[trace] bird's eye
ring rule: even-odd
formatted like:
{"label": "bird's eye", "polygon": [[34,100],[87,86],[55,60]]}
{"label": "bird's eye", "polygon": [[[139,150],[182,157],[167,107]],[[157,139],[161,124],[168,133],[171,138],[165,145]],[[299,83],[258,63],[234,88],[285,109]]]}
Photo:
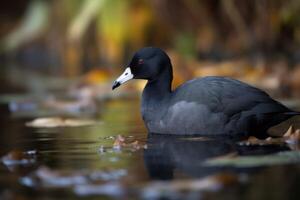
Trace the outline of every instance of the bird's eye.
{"label": "bird's eye", "polygon": [[139,66],[140,65],[144,63],[144,60],[143,59],[139,59],[138,62]]}

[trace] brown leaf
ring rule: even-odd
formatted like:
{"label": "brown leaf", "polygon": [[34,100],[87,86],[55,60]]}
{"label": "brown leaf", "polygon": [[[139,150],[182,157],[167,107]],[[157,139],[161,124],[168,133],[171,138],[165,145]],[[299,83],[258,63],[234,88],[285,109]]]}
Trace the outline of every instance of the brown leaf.
{"label": "brown leaf", "polygon": [[121,135],[117,135],[117,136],[113,144],[113,147],[119,149],[123,146],[125,145],[125,138]]}
{"label": "brown leaf", "polygon": [[31,164],[35,162],[36,151],[33,151],[23,152],[19,150],[13,150],[1,158],[2,162],[7,166],[16,165],[24,165]]}
{"label": "brown leaf", "polygon": [[143,144],[140,142],[136,140],[132,142],[128,142],[125,137],[121,135],[117,135],[117,136],[113,144],[113,148],[117,149],[126,148],[130,148],[136,150],[138,150],[142,148],[146,149],[148,147],[144,144]]}
{"label": "brown leaf", "polygon": [[283,136],[284,137],[289,137],[293,134],[294,130],[293,126],[290,126],[289,128]]}
{"label": "brown leaf", "polygon": [[244,145],[248,146],[253,145],[258,145],[262,146],[267,145],[277,145],[284,144],[284,139],[282,138],[275,138],[269,137],[263,140],[262,138],[262,140],[252,136],[247,139],[247,140],[239,142],[239,145]]}
{"label": "brown leaf", "polygon": [[[287,143],[289,147],[293,150],[299,150],[300,148],[300,129],[296,129],[298,130],[291,130],[290,133],[284,135],[285,144],[286,143]],[[289,130],[291,129],[290,127]]]}
{"label": "brown leaf", "polygon": [[278,138],[275,138],[269,137],[263,140],[258,139],[254,137],[250,137],[245,141],[239,142],[240,145],[248,145],[246,146],[253,145],[281,145],[286,144],[293,150],[299,150],[300,138],[300,129],[294,130],[293,126],[290,126],[289,128],[282,137]]}

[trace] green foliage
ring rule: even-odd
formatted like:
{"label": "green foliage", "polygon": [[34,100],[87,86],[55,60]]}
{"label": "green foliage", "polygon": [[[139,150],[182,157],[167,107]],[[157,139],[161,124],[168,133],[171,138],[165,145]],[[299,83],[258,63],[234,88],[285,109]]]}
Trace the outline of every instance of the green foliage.
{"label": "green foliage", "polygon": [[179,33],[175,39],[175,47],[178,52],[187,57],[195,57],[196,53],[196,38],[193,34],[186,32],[182,32],[184,33]]}

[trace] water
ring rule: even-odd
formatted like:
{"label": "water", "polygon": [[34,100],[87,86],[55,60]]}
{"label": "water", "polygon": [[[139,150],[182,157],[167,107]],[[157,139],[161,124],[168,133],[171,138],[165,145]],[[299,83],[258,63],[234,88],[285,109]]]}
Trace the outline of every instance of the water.
{"label": "water", "polygon": [[[15,117],[9,113],[6,104],[1,104],[0,121],[0,156],[6,155],[10,152],[10,156],[14,158],[29,160],[29,163],[18,164],[4,163],[0,164],[0,199],[123,199],[157,199],[161,198],[174,199],[293,199],[299,199],[300,193],[298,189],[300,185],[300,168],[298,163],[266,166],[248,167],[215,166],[209,167],[202,165],[207,159],[230,154],[251,155],[269,154],[290,149],[285,145],[246,147],[237,145],[236,141],[222,138],[214,140],[205,138],[183,138],[165,137],[153,135],[148,136],[140,117],[138,99],[107,101],[103,106],[102,113],[95,118],[99,123],[90,126],[55,128],[34,128],[26,127],[25,123],[33,119],[29,117]],[[113,146],[118,135],[122,135],[125,139],[126,146]],[[137,145],[133,145],[134,141],[138,141]]]}

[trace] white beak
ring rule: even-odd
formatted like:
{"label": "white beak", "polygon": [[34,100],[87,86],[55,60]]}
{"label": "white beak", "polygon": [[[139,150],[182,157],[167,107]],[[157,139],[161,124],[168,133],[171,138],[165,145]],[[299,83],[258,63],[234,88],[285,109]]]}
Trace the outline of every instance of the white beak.
{"label": "white beak", "polygon": [[117,87],[126,82],[132,79],[133,77],[133,73],[132,75],[130,67],[127,67],[121,76],[118,77],[114,82],[112,88],[113,89],[117,88]]}

